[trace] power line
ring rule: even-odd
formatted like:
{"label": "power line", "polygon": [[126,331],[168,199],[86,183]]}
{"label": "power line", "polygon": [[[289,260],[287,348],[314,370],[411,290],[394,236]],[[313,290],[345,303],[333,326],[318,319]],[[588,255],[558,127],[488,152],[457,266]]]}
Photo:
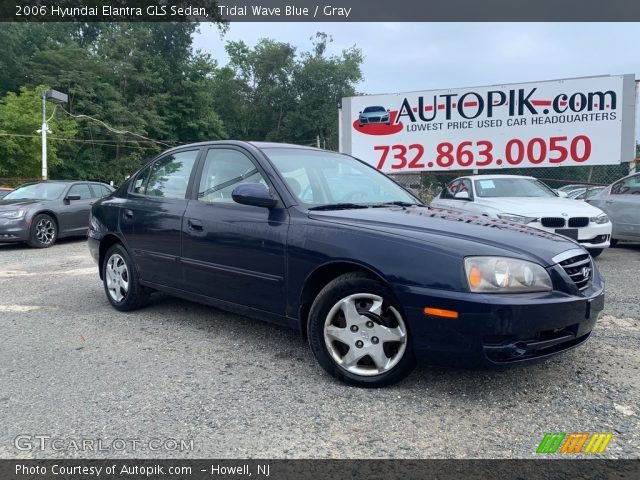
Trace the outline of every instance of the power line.
{"label": "power line", "polygon": [[[149,146],[148,147],[142,146],[122,145],[123,142],[108,139],[100,140],[88,140],[76,139],[57,137],[53,137],[49,136],[48,139],[78,143],[91,143],[95,145],[136,149],[152,149],[157,147]],[[41,137],[38,135],[14,134],[10,133],[0,132],[0,136],[16,137],[37,138]],[[123,143],[137,143],[137,141],[126,141]]]}
{"label": "power line", "polygon": [[136,136],[145,140],[151,142],[167,146],[168,147],[172,147],[173,145],[144,136],[127,130],[118,130],[108,125],[104,122],[88,115],[81,114],[75,115],[60,107],[63,112],[72,117],[80,119],[81,118],[91,120],[98,123],[108,130],[114,133],[122,135],[126,134]]}

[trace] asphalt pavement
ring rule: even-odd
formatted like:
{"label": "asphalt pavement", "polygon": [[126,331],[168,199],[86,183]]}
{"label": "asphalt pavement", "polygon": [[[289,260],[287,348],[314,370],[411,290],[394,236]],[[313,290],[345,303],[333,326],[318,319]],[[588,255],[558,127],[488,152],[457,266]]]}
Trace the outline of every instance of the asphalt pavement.
{"label": "asphalt pavement", "polygon": [[547,432],[609,432],[614,435],[602,457],[613,458],[640,458],[640,244],[607,250],[596,260],[607,282],[606,308],[589,341],[579,348],[540,364],[498,372],[460,370],[422,365],[408,379],[391,388],[367,390],[342,385],[323,373],[297,332],[163,295],[155,295],[148,308],[123,314],[110,307],[84,240],[63,240],[51,248],[39,250],[20,245],[0,244],[0,458],[420,458],[535,458],[537,446]]}

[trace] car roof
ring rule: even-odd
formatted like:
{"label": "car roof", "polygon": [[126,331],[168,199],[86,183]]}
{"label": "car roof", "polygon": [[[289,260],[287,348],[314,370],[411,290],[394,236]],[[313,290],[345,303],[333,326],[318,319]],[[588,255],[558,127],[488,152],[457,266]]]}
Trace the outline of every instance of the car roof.
{"label": "car roof", "polygon": [[467,178],[476,180],[477,179],[481,180],[486,179],[484,180],[491,179],[503,179],[501,178],[508,179],[535,179],[535,177],[529,176],[513,175],[509,175],[495,174],[493,175],[474,175],[459,177],[457,178]]}
{"label": "car roof", "polygon": [[322,150],[315,147],[286,143],[258,141],[221,140],[213,140],[209,141],[206,141],[180,145],[166,150],[159,154],[162,155],[178,150],[189,148],[200,148],[208,146],[222,145],[251,146],[258,149],[275,148],[280,148],[303,149],[320,151]]}
{"label": "car roof", "polygon": [[96,184],[100,185],[111,186],[109,184],[97,181],[91,180],[41,180],[37,181],[27,182],[21,185],[31,185],[47,183],[62,184],[69,185],[79,183],[83,183]]}
{"label": "car roof", "polygon": [[267,148],[290,148],[312,150],[322,150],[315,147],[299,145],[287,143],[270,142],[252,141],[250,142],[246,142],[260,149]]}

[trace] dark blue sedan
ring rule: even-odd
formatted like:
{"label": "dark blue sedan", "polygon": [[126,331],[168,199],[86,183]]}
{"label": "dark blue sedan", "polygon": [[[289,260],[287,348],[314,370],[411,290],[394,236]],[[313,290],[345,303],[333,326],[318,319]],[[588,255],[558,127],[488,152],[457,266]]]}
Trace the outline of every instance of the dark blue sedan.
{"label": "dark blue sedan", "polygon": [[396,183],[367,164],[346,155],[293,145],[223,141],[188,145],[169,150],[145,165],[111,196],[94,204],[90,221],[89,247],[98,264],[108,301],[121,312],[142,307],[152,292],[159,291],[299,329],[308,340],[315,357],[327,372],[348,383],[363,386],[383,386],[400,380],[411,371],[418,357],[451,364],[501,366],[538,360],[585,343],[604,304],[604,283],[591,257],[582,247],[565,237],[506,222],[427,207]]}

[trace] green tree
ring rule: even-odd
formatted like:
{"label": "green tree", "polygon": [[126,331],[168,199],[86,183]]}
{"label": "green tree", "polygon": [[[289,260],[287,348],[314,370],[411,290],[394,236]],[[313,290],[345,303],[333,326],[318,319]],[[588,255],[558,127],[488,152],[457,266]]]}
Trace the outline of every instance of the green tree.
{"label": "green tree", "polygon": [[[41,86],[32,90],[22,87],[18,95],[10,91],[0,102],[0,177],[10,177],[39,178],[41,171],[41,136],[36,132],[42,125],[42,102],[41,97],[45,87]],[[64,164],[64,159],[59,154],[60,149],[65,145],[66,141],[73,138],[77,131],[77,126],[75,121],[52,111],[50,105],[48,115],[52,115],[48,123],[50,132],[47,155],[48,165],[54,167]]]}
{"label": "green tree", "polygon": [[290,109],[295,108],[294,98],[291,91],[291,81],[295,65],[295,48],[289,44],[263,38],[252,50],[242,41],[228,43],[226,49],[230,58],[229,65],[217,72],[214,90],[215,99],[231,137],[252,140],[286,140],[286,133],[283,129],[283,121],[286,114]]}
{"label": "green tree", "polygon": [[355,85],[362,79],[361,68],[363,57],[361,51],[355,47],[345,50],[339,55],[328,56],[326,52],[331,39],[325,33],[318,33],[315,38],[312,52],[305,52],[298,55],[295,48],[289,44],[267,39],[261,39],[253,49],[241,41],[228,43],[226,49],[230,59],[229,64],[215,72],[214,95],[216,108],[223,120],[229,135],[234,139],[284,141],[305,144],[315,143],[317,137],[329,148],[337,148],[338,141],[336,104],[342,97],[356,94]]}
{"label": "green tree", "polygon": [[296,109],[291,111],[287,119],[287,124],[294,137],[307,142],[319,137],[323,148],[337,149],[338,144],[337,111],[337,104],[343,97],[356,95],[355,85],[362,79],[361,67],[363,59],[362,51],[354,46],[345,50],[339,55],[326,56],[327,46],[333,40],[324,33],[318,32],[315,38],[313,52],[305,52],[296,66],[293,78],[293,91],[296,97]]}

